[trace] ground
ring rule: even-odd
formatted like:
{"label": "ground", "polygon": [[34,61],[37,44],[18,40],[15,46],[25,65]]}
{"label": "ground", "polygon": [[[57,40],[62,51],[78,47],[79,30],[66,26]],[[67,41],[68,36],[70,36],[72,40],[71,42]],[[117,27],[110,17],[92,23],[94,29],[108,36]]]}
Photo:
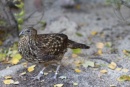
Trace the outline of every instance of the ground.
{"label": "ground", "polygon": [[[129,57],[124,55],[123,50],[129,50],[130,48],[129,42],[130,40],[130,26],[122,23],[120,19],[115,14],[113,8],[109,6],[102,4],[91,4],[85,3],[81,5],[81,10],[67,9],[62,8],[55,5],[55,3],[49,7],[44,11],[44,15],[43,20],[47,22],[47,25],[45,29],[39,28],[39,25],[33,26],[38,29],[38,33],[56,33],[61,32],[67,34],[69,38],[75,41],[84,43],[90,46],[90,49],[86,50],[82,50],[82,54],[81,54],[75,58],[72,58],[72,50],[68,48],[68,52],[65,55],[62,62],[63,64],[58,75],[58,77],[62,76],[66,76],[66,79],[57,78],[57,80],[50,80],[50,79],[54,74],[55,66],[50,66],[44,71],[49,73],[49,74],[43,77],[41,82],[39,81],[32,81],[31,77],[35,76],[38,72],[40,68],[35,69],[35,71],[26,74],[22,76],[19,76],[19,74],[25,71],[27,71],[25,67],[23,67],[22,63],[26,61],[23,58],[22,60],[18,65],[12,66],[9,68],[5,69],[5,68],[10,65],[6,65],[0,64],[0,81],[0,87],[52,87],[56,84],[63,84],[63,87],[76,87],[72,84],[74,83],[78,83],[77,87],[110,87],[111,85],[115,85],[111,87],[129,87],[130,82],[128,81],[121,82],[116,79],[120,77],[120,76],[124,75],[128,75],[130,74],[129,70],[128,72],[113,70],[107,67],[110,62],[112,61],[116,63],[117,67],[130,70],[130,61]],[[85,67],[81,66],[78,68],[82,71],[79,73],[77,73],[73,70],[76,68],[74,62],[79,60],[88,61],[93,61],[97,64],[101,66],[99,67]],[[3,80],[2,76],[10,74],[7,72],[11,72],[12,76],[15,81],[19,81],[19,85],[7,85],[3,84]],[[103,43],[109,42],[112,44],[110,48],[106,46],[102,49],[103,53],[101,55],[97,55],[98,47],[97,49],[96,45],[98,42]],[[31,21],[33,21],[41,17],[41,13],[37,12],[34,16],[39,16],[37,17],[33,17],[25,24],[27,25],[32,24]],[[125,17],[128,16],[128,15],[130,11],[124,7],[123,6],[122,12]],[[107,74],[103,74],[99,71],[101,70],[105,70],[103,69],[107,70]],[[103,58],[104,60],[96,59],[90,59],[96,57]],[[91,32],[97,32],[97,34],[92,36]],[[81,36],[80,36],[76,34],[77,32],[81,34]],[[108,62],[104,61],[105,60],[108,60]]]}

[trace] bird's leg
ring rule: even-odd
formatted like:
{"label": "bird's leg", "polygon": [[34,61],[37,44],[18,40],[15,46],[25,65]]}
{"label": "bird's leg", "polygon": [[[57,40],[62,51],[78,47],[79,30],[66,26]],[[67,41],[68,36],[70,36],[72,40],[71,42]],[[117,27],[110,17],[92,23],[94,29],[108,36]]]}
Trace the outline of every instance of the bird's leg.
{"label": "bird's leg", "polygon": [[61,65],[58,65],[56,69],[55,74],[53,78],[54,79],[58,78],[57,77],[57,75],[59,71]]}
{"label": "bird's leg", "polygon": [[37,76],[31,78],[33,78],[33,80],[40,80],[41,77],[44,73],[45,68],[44,66],[40,72],[39,72]]}

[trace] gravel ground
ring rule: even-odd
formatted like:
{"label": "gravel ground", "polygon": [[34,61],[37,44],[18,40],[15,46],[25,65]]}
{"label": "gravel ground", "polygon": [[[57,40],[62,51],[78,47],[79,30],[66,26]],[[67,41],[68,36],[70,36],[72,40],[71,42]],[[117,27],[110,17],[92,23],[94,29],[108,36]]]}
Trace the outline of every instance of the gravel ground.
{"label": "gravel ground", "polygon": [[[17,85],[4,85],[3,82],[3,78],[1,78],[0,87],[53,87],[54,84],[64,84],[64,86],[62,87],[76,87],[72,84],[74,83],[78,83],[77,87],[110,87],[110,85],[113,85],[117,87],[128,87],[130,86],[130,82],[129,81],[121,82],[116,79],[123,75],[130,75],[129,71],[125,73],[125,72],[120,71],[112,70],[107,67],[108,63],[103,61],[104,60],[96,59],[89,59],[91,58],[95,58],[96,54],[98,50],[96,47],[96,43],[101,42],[109,42],[113,43],[111,48],[105,47],[103,49],[103,54],[99,57],[101,57],[106,60],[115,62],[120,66],[118,67],[126,68],[130,71],[130,62],[129,57],[125,56],[124,55],[122,51],[123,49],[129,50],[130,48],[129,41],[130,43],[130,27],[129,25],[125,25],[121,23],[115,14],[112,7],[111,6],[107,6],[103,4],[93,4],[83,3],[80,10],[70,9],[65,9],[60,7],[55,4],[56,2],[52,4],[51,3],[50,7],[46,7],[46,11],[45,9],[44,14],[43,20],[47,22],[47,25],[44,31],[40,25],[33,26],[38,29],[38,33],[54,33],[61,32],[67,34],[69,38],[75,41],[84,43],[90,45],[91,48],[88,50],[82,50],[82,55],[79,57],[75,59],[71,57],[72,51],[73,50],[68,49],[68,51],[65,55],[65,57],[63,60],[63,65],[60,70],[58,78],[59,76],[66,76],[67,78],[62,80],[59,78],[58,79],[54,81],[49,79],[53,76],[54,72],[53,72],[55,67],[51,66],[47,68],[46,72],[53,70],[53,71],[48,74],[41,79],[45,79],[42,82],[38,81],[33,81],[32,82],[31,77],[37,74],[40,69],[41,68],[37,68],[34,72],[30,73],[27,73],[27,74],[23,76],[19,76],[20,72],[26,71],[21,64],[15,66],[19,66],[14,70],[15,65],[7,69],[4,67],[8,65],[1,65],[0,68],[0,73],[4,73],[2,75],[8,75],[4,72],[8,72],[10,70],[15,71],[15,75],[12,71],[13,80],[21,82]],[[79,68],[83,71],[80,73],[76,73],[74,72],[75,66],[73,62],[77,60],[88,60],[96,62],[96,64],[104,64],[107,66],[102,66],[98,68],[94,68],[90,67],[86,68],[82,67]],[[38,12],[34,14],[34,16],[24,25],[29,25],[35,23],[34,19],[35,20],[39,20],[42,14]],[[130,11],[124,7],[122,9],[123,15],[128,16]],[[106,74],[101,75],[100,70],[105,69],[109,72]],[[91,34],[92,31],[97,31],[98,33],[97,35],[93,36]],[[83,35],[82,36],[82,37],[77,36],[77,32]],[[47,0],[49,1],[45,3],[47,3],[51,0]],[[103,32],[103,37],[102,35]],[[23,59],[22,62],[24,61]]]}

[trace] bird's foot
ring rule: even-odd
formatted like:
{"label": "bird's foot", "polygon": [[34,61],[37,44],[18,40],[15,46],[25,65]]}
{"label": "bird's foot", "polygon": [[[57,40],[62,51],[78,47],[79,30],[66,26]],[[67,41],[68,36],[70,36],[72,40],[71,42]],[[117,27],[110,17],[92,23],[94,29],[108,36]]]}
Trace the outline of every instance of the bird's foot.
{"label": "bird's foot", "polygon": [[30,78],[33,78],[33,82],[35,80],[39,80],[40,82],[42,75],[43,77],[43,71],[40,71],[37,76],[33,77]]}

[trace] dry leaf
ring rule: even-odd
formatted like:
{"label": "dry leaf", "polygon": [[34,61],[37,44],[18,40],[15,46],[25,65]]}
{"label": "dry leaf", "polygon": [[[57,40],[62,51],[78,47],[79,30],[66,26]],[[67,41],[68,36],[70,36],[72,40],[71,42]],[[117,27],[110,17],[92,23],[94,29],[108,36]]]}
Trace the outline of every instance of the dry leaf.
{"label": "dry leaf", "polygon": [[88,67],[91,66],[89,67],[94,67],[95,65],[96,64],[92,61],[86,61],[81,65],[84,65],[82,66],[86,68]]}
{"label": "dry leaf", "polygon": [[21,76],[22,76],[26,74],[26,72],[23,72],[18,75]]}
{"label": "dry leaf", "polygon": [[36,65],[31,65],[33,66],[28,67],[28,72],[30,72],[34,71],[34,69]]}
{"label": "dry leaf", "polygon": [[130,76],[126,75],[123,75],[116,80],[120,81],[130,81]]}
{"label": "dry leaf", "polygon": [[94,36],[98,34],[98,32],[96,31],[92,31],[91,34],[92,35]]}
{"label": "dry leaf", "polygon": [[19,83],[19,81],[16,81],[12,84],[18,85]]}
{"label": "dry leaf", "polygon": [[10,79],[2,81],[5,83],[3,84],[10,84],[14,83],[14,80]]}
{"label": "dry leaf", "polygon": [[104,48],[104,44],[102,42],[98,42],[96,45],[97,48],[99,49],[103,49]]}
{"label": "dry leaf", "polygon": [[117,66],[117,64],[113,62],[111,62],[108,66],[109,68],[114,70]]}
{"label": "dry leaf", "polygon": [[100,48],[97,53],[98,55],[102,55],[102,50]]}
{"label": "dry leaf", "polygon": [[116,87],[116,85],[110,85],[110,87]]}
{"label": "dry leaf", "polygon": [[74,82],[73,84],[74,86],[78,86],[78,83]]}
{"label": "dry leaf", "polygon": [[126,73],[130,70],[124,68],[124,69],[121,70]]}
{"label": "dry leaf", "polygon": [[107,70],[100,70],[100,73],[105,74],[107,73]]}
{"label": "dry leaf", "polygon": [[61,80],[68,78],[65,76],[61,76],[58,78],[63,79]]}
{"label": "dry leaf", "polygon": [[44,72],[44,75],[48,75],[48,73]]}
{"label": "dry leaf", "polygon": [[20,54],[15,54],[11,60],[10,63],[13,64],[17,64],[20,60],[22,57]]}
{"label": "dry leaf", "polygon": [[80,60],[78,60],[73,63],[78,67],[80,67],[82,63]]}
{"label": "dry leaf", "polygon": [[76,74],[77,73],[81,73],[81,70],[79,69],[75,69]]}
{"label": "dry leaf", "polygon": [[114,70],[118,71],[121,71],[122,68],[117,68]]}
{"label": "dry leaf", "polygon": [[63,87],[63,84],[55,84],[54,87]]}
{"label": "dry leaf", "polygon": [[11,79],[13,77],[11,76],[6,76],[3,78],[7,79]]}
{"label": "dry leaf", "polygon": [[77,58],[79,56],[76,54],[72,54],[73,59],[74,58]]}

